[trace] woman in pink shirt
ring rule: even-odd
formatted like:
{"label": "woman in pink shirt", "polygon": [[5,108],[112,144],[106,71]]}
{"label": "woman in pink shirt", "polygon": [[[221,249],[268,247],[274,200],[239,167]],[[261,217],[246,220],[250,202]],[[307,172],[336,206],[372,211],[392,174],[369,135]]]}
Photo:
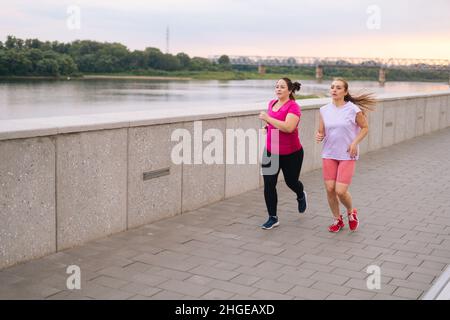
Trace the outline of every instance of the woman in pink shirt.
{"label": "woman in pink shirt", "polygon": [[305,212],[307,205],[307,200],[303,185],[299,180],[300,173],[304,155],[302,146],[299,139],[298,126],[301,114],[300,107],[295,101],[294,92],[300,90],[301,85],[297,82],[293,82],[287,78],[283,78],[277,81],[275,92],[278,99],[270,101],[267,112],[261,112],[259,118],[267,123],[266,128],[267,132],[266,149],[264,153],[262,164],[262,172],[264,180],[264,195],[269,217],[266,223],[261,226],[264,229],[268,230],[279,225],[277,213],[277,192],[276,187],[279,171],[282,170],[287,186],[296,193],[298,204],[298,209],[300,213]]}
{"label": "woman in pink shirt", "polygon": [[339,202],[346,206],[350,230],[355,231],[358,227],[359,222],[357,214],[357,210],[353,207],[352,198],[348,190],[350,184],[354,173],[356,161],[359,159],[359,143],[368,135],[368,125],[366,115],[367,111],[373,111],[377,100],[370,94],[365,94],[357,96],[352,96],[348,91],[348,85],[347,81],[341,78],[337,78],[332,83],[330,92],[332,97],[332,102],[320,108],[320,116],[319,129],[316,135],[317,142],[324,141],[322,154],[323,164],[323,175],[325,183],[329,205],[336,221],[327,229],[331,232],[338,233],[344,226],[343,218],[340,213]]}

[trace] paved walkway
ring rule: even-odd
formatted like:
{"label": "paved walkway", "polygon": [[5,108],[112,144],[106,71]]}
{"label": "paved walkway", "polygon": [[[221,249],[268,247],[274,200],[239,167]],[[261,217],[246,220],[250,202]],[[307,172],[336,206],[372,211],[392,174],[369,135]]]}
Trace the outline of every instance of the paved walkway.
{"label": "paved walkway", "polygon": [[[357,233],[350,234],[347,228],[339,234],[329,234],[326,228],[332,222],[326,200],[320,170],[303,175],[302,180],[308,192],[310,205],[306,215],[297,214],[295,197],[283,183],[279,183],[279,204],[280,228],[265,232],[258,227],[266,218],[262,189],[246,193],[183,215],[164,220],[62,252],[0,271],[0,299],[270,299],[420,299],[450,262],[450,128],[445,130],[365,155],[359,162],[351,191],[360,214],[361,226]],[[81,290],[68,290],[66,286],[66,269],[68,265],[78,265],[81,269]],[[381,269],[381,290],[368,290],[366,283],[368,265],[378,265]]]}

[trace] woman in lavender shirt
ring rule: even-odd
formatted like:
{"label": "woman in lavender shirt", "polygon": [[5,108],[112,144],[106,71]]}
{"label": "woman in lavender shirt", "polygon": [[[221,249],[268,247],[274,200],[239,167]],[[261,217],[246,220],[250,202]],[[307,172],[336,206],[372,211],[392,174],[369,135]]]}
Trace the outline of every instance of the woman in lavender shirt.
{"label": "woman in lavender shirt", "polygon": [[354,173],[356,161],[359,159],[359,144],[368,134],[368,124],[366,116],[367,111],[373,111],[377,100],[370,94],[363,94],[355,97],[349,94],[347,81],[341,78],[337,78],[332,83],[330,92],[332,97],[332,102],[320,108],[320,116],[319,129],[316,135],[317,142],[324,142],[322,154],[323,164],[323,175],[325,183],[329,205],[335,219],[335,222],[327,229],[331,232],[338,233],[344,226],[343,218],[340,213],[339,202],[346,206],[350,230],[355,231],[358,227],[359,222],[357,214],[357,210],[353,207],[352,198],[348,190],[350,184]]}

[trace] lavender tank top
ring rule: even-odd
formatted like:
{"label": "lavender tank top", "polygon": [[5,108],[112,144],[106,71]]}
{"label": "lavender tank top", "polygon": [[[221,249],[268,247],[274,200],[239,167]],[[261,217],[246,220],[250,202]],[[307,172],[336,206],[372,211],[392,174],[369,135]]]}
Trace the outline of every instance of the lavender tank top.
{"label": "lavender tank top", "polygon": [[360,129],[356,122],[356,114],[362,110],[352,102],[347,102],[344,106],[338,107],[331,103],[328,104],[320,108],[320,113],[324,122],[325,128],[325,136],[323,142],[322,158],[326,159],[345,160],[359,160],[359,145],[358,148],[358,154],[356,158],[351,158],[347,150],[359,133]]}

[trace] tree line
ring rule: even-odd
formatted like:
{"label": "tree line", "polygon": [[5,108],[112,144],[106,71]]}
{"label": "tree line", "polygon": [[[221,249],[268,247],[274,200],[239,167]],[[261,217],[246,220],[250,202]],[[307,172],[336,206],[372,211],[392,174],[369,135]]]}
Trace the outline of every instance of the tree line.
{"label": "tree line", "polygon": [[124,44],[101,42],[86,40],[78,40],[68,43],[64,43],[56,41],[41,41],[37,39],[20,39],[13,36],[7,36],[6,42],[0,42],[0,75],[7,76],[55,76],[78,75],[85,73],[112,73],[159,70],[168,71],[222,71],[231,69],[230,60],[226,55],[221,56],[216,64],[205,58],[197,57],[190,58],[186,53],[181,52],[175,55],[161,52],[159,48],[148,47],[144,50],[136,50],[130,51]]}
{"label": "tree line", "polygon": [[[219,71],[233,71],[239,76],[239,72],[256,73],[258,67],[242,65],[231,65],[228,55],[223,55],[218,59],[217,63],[201,57],[195,57],[191,58],[188,54],[181,52],[175,55],[161,52],[159,48],[148,47],[143,50],[130,50],[122,44],[84,40],[78,40],[68,43],[53,41],[41,41],[37,39],[22,39],[9,35],[4,42],[0,41],[0,76],[76,76],[84,74],[98,74],[119,73],[142,74],[169,75],[175,72],[181,73]],[[404,70],[388,70],[388,80],[409,81],[448,81],[449,76],[446,72],[432,71]],[[377,68],[359,67],[324,67],[325,78],[340,76],[350,79],[371,80],[378,80],[378,72]],[[293,67],[273,67],[267,67],[267,73],[297,75],[303,77],[314,78],[316,68],[299,66]]]}

